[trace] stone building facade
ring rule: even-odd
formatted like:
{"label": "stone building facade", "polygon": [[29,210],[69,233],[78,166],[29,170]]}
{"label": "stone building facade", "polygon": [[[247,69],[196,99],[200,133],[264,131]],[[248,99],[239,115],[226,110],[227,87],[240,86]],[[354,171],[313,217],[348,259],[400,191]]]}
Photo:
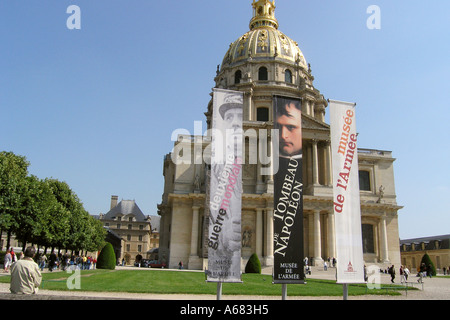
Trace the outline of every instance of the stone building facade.
{"label": "stone building facade", "polygon": [[[275,1],[264,0],[252,1],[253,16],[250,22],[250,30],[230,45],[216,74],[215,81],[216,87],[244,92],[244,111],[243,120],[245,156],[244,160],[241,232],[245,239],[242,244],[242,266],[252,254],[256,252],[264,266],[273,266],[273,175],[261,174],[264,170],[272,170],[259,155],[256,162],[251,161],[257,154],[271,156],[271,140],[270,131],[273,127],[272,104],[275,95],[302,99],[303,171],[304,197],[304,253],[317,265],[321,265],[325,259],[335,257],[335,240],[330,139],[330,126],[325,121],[325,112],[328,104],[326,99],[313,84],[314,78],[304,56],[297,43],[280,31],[275,16]],[[170,267],[176,267],[180,260],[190,269],[204,269],[207,265],[207,251],[208,223],[206,206],[208,153],[211,140],[209,136],[198,136],[180,135],[173,150],[190,150],[190,161],[175,164],[170,154],[165,155],[163,173],[165,180],[162,202],[158,206],[158,213],[161,217],[160,228],[160,258],[166,260]],[[362,225],[365,263],[400,264],[398,221],[398,210],[402,208],[397,205],[393,169],[394,159],[391,152],[372,149],[358,149],[359,159]],[[205,113],[207,125],[211,128],[212,98]],[[245,135],[245,131],[256,134]]]}
{"label": "stone building facade", "polygon": [[446,271],[450,270],[450,234],[445,235],[441,235],[426,237],[404,239],[400,241],[401,264],[408,267],[411,272],[417,272],[419,269],[421,261],[424,255],[427,254],[435,266],[438,272],[442,272],[445,267]]}
{"label": "stone building facade", "polygon": [[147,253],[151,248],[150,245],[152,232],[150,216],[145,216],[134,200],[122,200],[118,203],[118,196],[113,195],[111,198],[111,203],[110,210],[105,214],[100,214],[99,218],[104,227],[114,232],[122,241],[120,250],[120,254],[116,254],[116,258],[121,261],[123,257],[129,263],[134,263],[135,259],[139,255],[146,259]]}

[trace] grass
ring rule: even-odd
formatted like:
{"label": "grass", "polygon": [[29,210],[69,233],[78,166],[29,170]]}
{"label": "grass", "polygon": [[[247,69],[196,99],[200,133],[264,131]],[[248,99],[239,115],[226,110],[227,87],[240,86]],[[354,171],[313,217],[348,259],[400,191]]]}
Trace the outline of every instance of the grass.
{"label": "grass", "polygon": [[[200,272],[160,270],[102,270],[98,269],[82,271],[80,281],[81,291],[114,292],[170,294],[208,294],[215,295],[217,287],[216,283],[205,282],[205,275]],[[223,295],[257,295],[274,296],[281,295],[281,284],[273,284],[271,275],[251,274],[242,274],[243,283],[224,283],[222,289]],[[307,279],[307,284],[303,285],[287,284],[287,291],[289,296],[341,296],[343,292],[342,286],[331,280]],[[53,290],[69,290],[67,286],[67,279],[74,274],[64,272],[55,272],[51,273],[43,273],[43,283],[40,289]],[[360,285],[349,285],[349,295],[380,294],[388,294],[392,295],[399,294],[396,290],[367,290],[365,283]],[[0,276],[0,283],[10,283],[10,276]],[[391,285],[396,289],[400,286]]]}

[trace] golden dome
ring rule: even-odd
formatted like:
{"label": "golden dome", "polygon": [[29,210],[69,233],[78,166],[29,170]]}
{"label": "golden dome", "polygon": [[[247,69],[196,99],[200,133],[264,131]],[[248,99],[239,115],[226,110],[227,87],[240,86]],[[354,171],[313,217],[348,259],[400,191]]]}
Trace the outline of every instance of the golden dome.
{"label": "golden dome", "polygon": [[274,15],[275,7],[275,1],[265,0],[253,0],[252,6],[253,8],[253,16],[250,22],[250,30],[237,40],[231,44],[222,62],[222,66],[232,66],[251,59],[256,61],[261,60],[283,60],[289,63],[298,64],[307,69],[307,64],[302,52],[299,48],[297,43],[278,30],[278,22]]}

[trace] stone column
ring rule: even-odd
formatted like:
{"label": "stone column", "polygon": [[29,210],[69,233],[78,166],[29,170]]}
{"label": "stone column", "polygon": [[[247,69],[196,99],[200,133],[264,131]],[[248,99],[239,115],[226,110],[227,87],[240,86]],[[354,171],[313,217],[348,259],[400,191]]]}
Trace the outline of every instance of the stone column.
{"label": "stone column", "polygon": [[317,140],[313,139],[312,142],[312,158],[313,178],[313,185],[317,186],[318,184],[319,186],[318,164],[318,144]]}
{"label": "stone column", "polygon": [[266,266],[273,266],[273,214],[273,208],[266,208],[266,224],[267,228],[266,237]]}
{"label": "stone column", "polygon": [[317,211],[314,211],[314,258],[313,256],[315,266],[319,266],[323,264],[323,260],[321,256],[322,255],[321,250],[321,230],[320,215],[320,211],[315,210]]}
{"label": "stone column", "polygon": [[381,262],[385,263],[389,263],[388,250],[387,229],[386,224],[386,220],[387,218],[385,213],[381,218],[380,225],[380,234],[381,232],[380,239],[380,247],[381,251],[380,254]]}
{"label": "stone column", "polygon": [[[270,135],[269,134],[267,148],[268,148],[271,159],[270,168],[270,173],[266,180],[267,186],[266,192],[269,193],[273,193],[274,183],[273,174],[274,176],[274,154],[272,144],[272,138],[274,138]],[[275,160],[278,162],[278,159]]]}
{"label": "stone column", "polygon": [[190,255],[193,256],[198,256],[198,225],[199,211],[199,207],[195,206],[193,208],[192,206],[193,214],[191,230],[191,244]]}
{"label": "stone column", "polygon": [[198,246],[199,224],[198,222],[199,218],[199,212],[200,206],[192,206],[192,213],[191,238],[190,253],[188,261],[188,268],[192,270],[203,270],[203,262],[198,253]]}
{"label": "stone column", "polygon": [[335,224],[334,211],[332,211],[328,213],[328,256],[331,258],[336,257],[336,253],[335,248],[336,247],[335,240]]}
{"label": "stone column", "polygon": [[326,164],[326,170],[327,168],[326,177],[326,184],[331,187],[333,184],[333,172],[332,163],[331,156],[332,158],[331,147],[331,142],[332,141],[328,140],[326,142],[326,150],[325,154],[326,160],[325,158]]}
{"label": "stone column", "polygon": [[257,207],[256,212],[256,253],[258,257],[262,257],[263,255],[263,245],[262,240],[263,232],[262,227],[263,229],[263,210]]}
{"label": "stone column", "polygon": [[314,102],[313,100],[309,100],[310,106],[310,114],[314,119],[315,115]]}

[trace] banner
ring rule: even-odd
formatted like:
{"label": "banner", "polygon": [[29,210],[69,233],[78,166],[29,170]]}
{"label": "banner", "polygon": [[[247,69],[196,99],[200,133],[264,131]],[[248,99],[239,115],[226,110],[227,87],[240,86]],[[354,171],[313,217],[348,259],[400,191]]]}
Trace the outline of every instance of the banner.
{"label": "banner", "polygon": [[330,114],[331,141],[333,172],[333,202],[335,221],[337,265],[337,283],[364,283],[364,268],[362,242],[359,181],[357,146],[357,136],[355,114],[355,104],[352,103],[329,100]]}
{"label": "banner", "polygon": [[273,138],[273,157],[279,157],[278,171],[274,173],[274,217],[273,221],[274,243],[274,260],[273,283],[304,283],[303,248],[303,198],[302,163],[302,137],[301,114],[301,100],[297,99],[274,96],[273,108],[274,112],[274,127],[278,134],[278,139]]}
{"label": "banner", "polygon": [[241,282],[241,217],[242,195],[242,146],[243,132],[242,127],[243,105],[243,93],[219,89],[213,89],[213,104],[211,156],[211,162],[209,200],[209,226],[208,249],[208,262],[207,281],[216,282]]}

